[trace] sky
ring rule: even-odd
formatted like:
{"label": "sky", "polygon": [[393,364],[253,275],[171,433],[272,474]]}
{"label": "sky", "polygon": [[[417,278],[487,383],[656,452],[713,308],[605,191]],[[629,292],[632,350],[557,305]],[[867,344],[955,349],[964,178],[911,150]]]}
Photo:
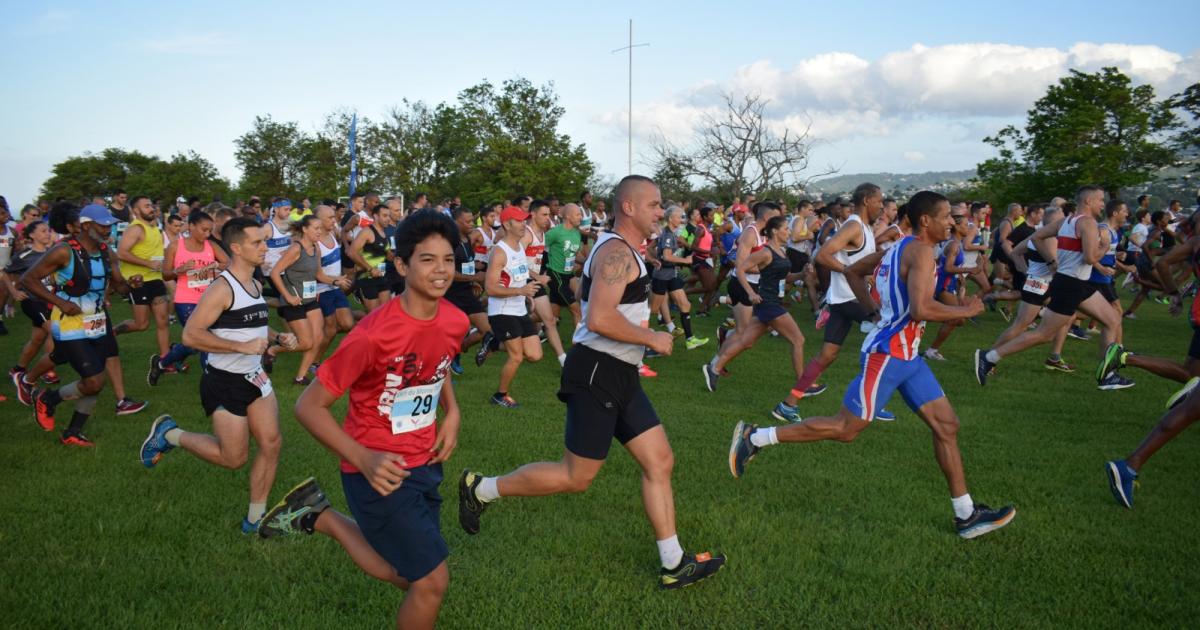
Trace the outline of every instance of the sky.
{"label": "sky", "polygon": [[164,157],[194,149],[233,182],[238,178],[233,142],[263,113],[315,131],[329,111],[345,109],[376,120],[404,99],[443,102],[476,83],[525,76],[537,84],[552,82],[566,112],[561,130],[586,146],[600,173],[617,178],[627,173],[628,56],[611,51],[627,45],[632,18],[635,43],[633,74],[634,172],[648,173],[652,138],[686,142],[700,117],[720,106],[721,93],[769,98],[767,113],[773,129],[807,130],[813,140],[811,172],[914,172],[968,169],[993,154],[981,139],[1008,124],[1017,124],[1044,89],[1073,68],[1091,71],[1112,64],[1166,96],[1200,80],[1200,49],[1195,38],[1200,2],[1012,1],[1003,3],[893,2],[522,2],[516,3],[304,2],[0,2],[0,90],[0,192],[14,206],[34,199],[53,164],[72,156],[116,146]]}

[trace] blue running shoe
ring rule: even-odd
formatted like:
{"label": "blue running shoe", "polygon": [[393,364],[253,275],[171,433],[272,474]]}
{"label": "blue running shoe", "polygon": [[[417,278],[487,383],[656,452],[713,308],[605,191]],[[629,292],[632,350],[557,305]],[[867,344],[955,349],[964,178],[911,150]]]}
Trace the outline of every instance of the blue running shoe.
{"label": "blue running shoe", "polygon": [[805,390],[804,395],[806,397],[813,397],[822,394],[827,390],[828,386],[822,383],[814,383]]}
{"label": "blue running shoe", "polygon": [[798,422],[801,420],[796,407],[790,406],[783,402],[779,402],[771,414],[775,419],[785,422]]}
{"label": "blue running shoe", "polygon": [[464,369],[460,362],[461,355],[456,355],[449,366],[452,372],[456,375],[461,375],[464,373]]}
{"label": "blue running shoe", "polygon": [[141,445],[140,458],[143,465],[147,468],[153,468],[165,453],[176,448],[167,441],[165,435],[169,431],[178,427],[170,415],[161,415],[153,421],[148,435]]}
{"label": "blue running shoe", "polygon": [[241,533],[249,535],[258,533],[260,521],[262,520],[251,523],[248,518],[244,517],[241,526]]}
{"label": "blue running shoe", "polygon": [[989,533],[1005,526],[1015,517],[1016,509],[1010,505],[999,509],[993,509],[983,504],[975,504],[973,513],[966,519],[955,518],[956,528],[960,537],[970,539]]}
{"label": "blue running shoe", "polygon": [[753,444],[750,438],[758,426],[744,422],[738,422],[734,429],[729,455],[729,465],[732,476],[738,478],[743,475],[746,464],[756,456],[761,449]]}
{"label": "blue running shoe", "polygon": [[1111,491],[1115,499],[1128,510],[1133,508],[1133,491],[1138,474],[1128,466],[1124,460],[1115,460],[1107,462],[1105,467]]}
{"label": "blue running shoe", "polygon": [[892,412],[882,408],[876,411],[874,419],[885,422],[890,422],[896,420],[896,415]]}

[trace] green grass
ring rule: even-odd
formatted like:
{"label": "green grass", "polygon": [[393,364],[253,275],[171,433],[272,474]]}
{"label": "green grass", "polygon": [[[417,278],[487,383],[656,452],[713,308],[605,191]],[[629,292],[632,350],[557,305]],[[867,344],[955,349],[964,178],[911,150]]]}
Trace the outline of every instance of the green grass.
{"label": "green grass", "polygon": [[[784,342],[769,337],[738,359],[716,395],[704,391],[699,370],[713,346],[650,361],[661,375],[644,383],[668,430],[677,460],[674,479],[680,537],[687,550],[723,550],[730,562],[719,577],[682,592],[656,591],[657,552],[640,504],[638,469],[619,447],[586,495],[502,500],[485,514],[482,534],[468,538],[457,525],[455,479],[463,466],[493,474],[562,454],[563,407],[555,397],[559,368],[553,357],[521,369],[512,392],[523,406],[514,412],[487,405],[502,357],[457,379],[464,419],[459,448],[446,468],[442,529],[451,549],[451,587],[439,620],[444,627],[677,627],[919,626],[924,627],[1191,626],[1200,603],[1194,587],[1200,560],[1200,429],[1185,433],[1149,463],[1132,513],[1115,506],[1100,465],[1131,450],[1160,416],[1163,401],[1178,385],[1131,369],[1135,389],[1099,393],[1091,376],[1097,344],[1068,340],[1066,357],[1081,368],[1074,376],[1046,371],[1041,348],[1007,360],[986,389],[975,384],[968,369],[971,350],[990,344],[1004,323],[990,312],[954,334],[944,351],[950,361],[933,366],[962,420],[960,442],[973,498],[994,505],[1013,502],[1020,512],[1010,527],[972,542],[955,537],[948,494],[931,452],[929,430],[895,398],[896,423],[872,425],[855,444],[782,445],[760,454],[741,481],[730,478],[725,459],[732,425],[740,419],[769,424],[768,413],[793,382]],[[230,627],[388,627],[403,594],[358,572],[335,542],[318,536],[268,542],[242,536],[237,529],[247,503],[247,472],[219,470],[177,450],[148,472],[137,462],[137,449],[153,417],[169,412],[188,430],[208,430],[198,400],[198,372],[168,376],[153,390],[143,380],[153,336],[143,333],[120,338],[129,392],[152,403],[142,414],[117,418],[107,389],[87,432],[98,444],[93,450],[67,449],[39,430],[8,384],[0,388],[11,400],[0,404],[0,457],[5,517],[0,524],[0,606],[7,627],[51,628]],[[298,426],[291,411],[298,390],[287,383],[297,358],[289,355],[276,368],[284,446],[272,501],[305,476],[317,475],[337,508],[345,510],[335,459]],[[1157,355],[1182,358],[1190,333],[1185,320],[1166,317],[1165,307],[1148,303],[1127,329],[1127,346]],[[802,404],[803,415],[832,414],[856,368],[857,330],[839,362],[825,375],[831,391]],[[7,369],[28,332],[23,317],[0,342],[0,364]],[[807,309],[794,308],[813,353],[819,345]],[[712,335],[716,317],[696,320],[702,334]]]}

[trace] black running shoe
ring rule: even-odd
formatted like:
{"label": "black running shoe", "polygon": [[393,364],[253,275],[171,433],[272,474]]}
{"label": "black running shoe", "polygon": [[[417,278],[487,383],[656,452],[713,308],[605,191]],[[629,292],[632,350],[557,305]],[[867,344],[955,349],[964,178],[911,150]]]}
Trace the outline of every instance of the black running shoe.
{"label": "black running shoe", "polygon": [[995,509],[983,504],[974,504],[974,510],[969,518],[965,519],[955,518],[955,525],[959,536],[965,539],[971,539],[999,529],[1010,523],[1015,516],[1016,510],[1011,506]]}
{"label": "black running shoe", "polygon": [[733,477],[740,478],[744,472],[746,464],[754,458],[761,449],[752,444],[750,437],[758,427],[756,425],[740,421],[735,425],[729,453],[729,468]]}
{"label": "black running shoe", "polygon": [[702,367],[702,370],[707,390],[711,392],[715,391],[719,379],[719,375],[713,368],[711,364],[706,362]]}
{"label": "black running shoe", "polygon": [[261,537],[269,538],[297,533],[312,534],[316,518],[319,514],[330,507],[330,503],[314,478],[310,477],[293,488],[269,511],[263,516],[258,526],[258,532]]}
{"label": "black running shoe", "polygon": [[495,336],[491,330],[485,332],[482,338],[480,347],[475,356],[475,362],[477,367],[481,367],[490,355],[492,351],[491,347]]}
{"label": "black running shoe", "polygon": [[151,386],[157,386],[159,380],[164,371],[160,364],[161,357],[157,354],[155,354],[150,357],[150,363],[147,375],[147,383]]}
{"label": "black running shoe", "polygon": [[460,477],[459,484],[459,523],[467,534],[474,535],[480,532],[480,515],[487,509],[487,504],[477,498],[476,491],[483,478],[481,475],[464,469]]}
{"label": "black running shoe", "polygon": [[679,565],[673,569],[661,569],[660,576],[660,588],[666,590],[683,588],[700,581],[713,575],[723,568],[727,558],[723,555],[714,556],[707,552],[694,555],[685,553]]}
{"label": "black running shoe", "polygon": [[987,351],[976,349],[974,357],[974,363],[975,377],[977,381],[981,386],[985,385],[988,375],[995,366],[995,364],[987,360],[986,355]]}

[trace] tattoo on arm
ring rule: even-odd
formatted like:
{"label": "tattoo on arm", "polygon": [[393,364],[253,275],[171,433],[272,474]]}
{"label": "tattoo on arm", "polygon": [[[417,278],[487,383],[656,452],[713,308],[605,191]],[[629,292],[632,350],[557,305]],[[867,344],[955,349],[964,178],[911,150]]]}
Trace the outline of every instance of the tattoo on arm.
{"label": "tattoo on arm", "polygon": [[602,263],[601,272],[602,279],[609,285],[622,284],[626,283],[631,269],[631,260],[629,252],[623,249],[613,248],[616,250],[606,255]]}

